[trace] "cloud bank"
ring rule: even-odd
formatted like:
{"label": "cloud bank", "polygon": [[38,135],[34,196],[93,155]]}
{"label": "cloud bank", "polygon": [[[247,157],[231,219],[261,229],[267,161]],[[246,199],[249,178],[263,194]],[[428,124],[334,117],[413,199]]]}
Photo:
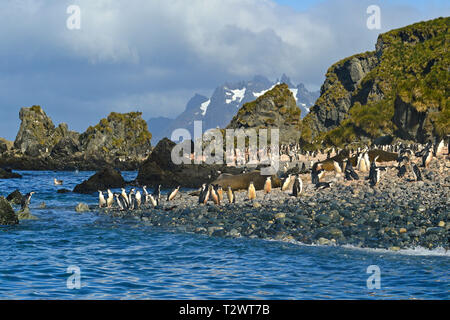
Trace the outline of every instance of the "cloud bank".
{"label": "cloud bank", "polygon": [[[326,70],[335,61],[356,53],[373,49],[379,33],[415,22],[447,15],[450,11],[448,6],[440,2],[427,5],[408,4],[400,1],[320,1],[308,7],[307,11],[296,10],[284,1],[280,4],[269,0],[179,0],[159,1],[137,0],[130,1],[110,0],[47,1],[41,0],[7,0],[0,3],[0,40],[2,44],[0,51],[0,136],[13,140],[19,126],[18,113],[20,107],[40,104],[56,123],[67,121],[71,129],[82,131],[112,111],[125,112],[133,110],[143,111],[145,119],[159,115],[173,117],[181,112],[189,98],[196,92],[209,95],[216,86],[226,81],[249,79],[258,74],[274,79],[285,73],[296,82],[302,82],[312,89],[318,89],[323,81]],[[367,6],[377,4],[381,9],[381,30],[370,30],[366,28]],[[70,30],[66,28],[67,7],[74,4],[81,8],[81,30]]]}

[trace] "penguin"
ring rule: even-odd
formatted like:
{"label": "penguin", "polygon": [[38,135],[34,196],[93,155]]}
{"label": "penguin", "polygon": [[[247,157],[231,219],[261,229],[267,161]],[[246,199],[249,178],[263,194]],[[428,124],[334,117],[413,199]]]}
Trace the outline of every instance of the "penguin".
{"label": "penguin", "polygon": [[303,161],[301,169],[301,173],[306,173],[307,169],[306,171],[306,166],[304,162]]}
{"label": "penguin", "polygon": [[135,208],[134,207],[134,198],[136,189],[134,188],[133,187],[130,191],[130,193],[128,195],[128,202],[131,209]]}
{"label": "penguin", "polygon": [[350,159],[347,159],[345,171],[345,179],[349,181],[355,180],[359,180],[359,176],[358,175],[354,170]]}
{"label": "penguin", "polygon": [[135,199],[135,208],[138,209],[139,209],[142,202],[142,198],[141,193],[139,190],[136,192]]}
{"label": "penguin", "polygon": [[142,187],[143,191],[143,204],[146,205],[148,204],[149,196],[149,194],[146,188],[148,187],[144,186]]}
{"label": "penguin", "polygon": [[223,195],[223,191],[222,186],[218,185],[217,188],[217,194],[219,198],[220,203],[224,202],[223,201],[224,196]]}
{"label": "penguin", "polygon": [[364,155],[362,154],[360,154],[358,158],[359,166],[357,167],[358,171],[363,172],[367,172],[367,168],[365,158],[364,160]]}
{"label": "penguin", "polygon": [[106,200],[106,206],[109,208],[111,208],[114,202],[114,196],[110,189],[107,189],[107,192],[108,196]]}
{"label": "penguin", "polygon": [[29,193],[22,197],[21,206],[21,210],[28,208],[29,204],[30,204],[32,195],[36,192],[33,191]]}
{"label": "penguin", "polygon": [[334,184],[331,182],[320,182],[316,184],[316,190],[320,190],[328,188],[332,188],[330,187]]}
{"label": "penguin", "polygon": [[435,156],[441,155],[443,151],[445,144],[444,139],[442,139],[438,145],[437,145],[435,153]]}
{"label": "penguin", "polygon": [[235,203],[235,200],[236,202],[234,191],[230,188],[232,187],[228,186],[227,191],[227,196],[230,204]]}
{"label": "penguin", "polygon": [[366,167],[366,171],[369,167],[370,169],[371,164],[369,158],[368,152],[365,152],[363,157]]}
{"label": "penguin", "polygon": [[98,193],[99,191],[99,208],[101,208],[106,205],[106,201],[102,192],[102,191],[99,190]]}
{"label": "penguin", "polygon": [[168,193],[167,200],[168,201],[170,201],[174,199],[177,194],[179,190],[180,186],[177,186],[177,188],[173,190],[169,195]]}
{"label": "penguin", "polygon": [[159,203],[161,196],[161,185],[159,184],[157,188],[154,190],[153,195],[158,202]]}
{"label": "penguin", "polygon": [[121,194],[120,196],[124,205],[124,208],[128,209],[129,208],[129,204],[128,197],[126,193],[126,191],[123,187],[121,190]]}
{"label": "penguin", "polygon": [[204,202],[204,199],[206,195],[206,185],[207,184],[203,183],[200,189],[199,198],[198,203],[201,204]]}
{"label": "penguin", "polygon": [[315,184],[319,183],[320,180],[324,174],[324,169],[323,169],[321,164],[319,163],[315,163],[312,168],[311,175],[311,180],[313,184]]}
{"label": "penguin", "polygon": [[375,166],[373,170],[372,174],[369,179],[370,179],[370,184],[372,187],[374,186],[380,181],[381,177],[380,169]]}
{"label": "penguin", "polygon": [[303,188],[303,184],[301,179],[300,176],[296,176],[296,178],[293,185],[292,195],[295,197],[298,197],[301,193]]}
{"label": "penguin", "polygon": [[422,177],[419,167],[414,163],[412,166],[413,171],[412,169],[412,171],[414,176],[415,181],[421,181],[423,180]]}
{"label": "penguin", "polygon": [[340,166],[338,162],[333,160],[334,169],[336,173],[342,173],[342,168]]}
{"label": "penguin", "polygon": [[120,198],[120,194],[115,193],[114,196],[115,199],[120,211],[123,211],[125,208],[123,202],[124,201]]}
{"label": "penguin", "polygon": [[213,201],[216,205],[220,205],[220,201],[215,189],[216,188],[212,185],[210,185],[210,194]]}
{"label": "penguin", "polygon": [[251,181],[248,188],[248,198],[249,200],[253,200],[256,199],[256,191],[254,185],[253,181],[252,183]]}
{"label": "penguin", "polygon": [[371,182],[374,177],[374,176],[376,173],[377,166],[376,165],[376,159],[379,157],[377,156],[371,164],[370,167],[368,180],[369,179]]}
{"label": "penguin", "polygon": [[433,157],[433,154],[430,148],[424,155],[423,154],[422,161],[423,167],[428,168],[429,165]]}
{"label": "penguin", "polygon": [[153,197],[153,195],[149,194],[149,198],[151,203],[152,203],[153,207],[156,207],[158,204],[158,200]]}
{"label": "penguin", "polygon": [[54,185],[62,185],[63,184],[63,180],[57,180],[55,177],[54,180]]}
{"label": "penguin", "polygon": [[291,179],[291,174],[289,174],[285,179],[282,185],[281,190],[282,191],[286,191],[288,189]]}
{"label": "penguin", "polygon": [[400,178],[404,177],[404,174],[405,176],[407,170],[406,169],[406,165],[404,164],[399,164],[398,168],[397,166],[398,171],[397,176]]}
{"label": "penguin", "polygon": [[128,209],[130,210],[134,210],[135,206],[135,190],[136,189],[132,188],[128,196]]}
{"label": "penguin", "polygon": [[200,198],[199,199],[199,203],[206,205],[209,199],[211,191],[211,187],[204,184],[204,189],[202,193]]}
{"label": "penguin", "polygon": [[271,192],[272,185],[271,184],[271,177],[267,177],[264,187],[264,191],[266,195],[267,194]]}

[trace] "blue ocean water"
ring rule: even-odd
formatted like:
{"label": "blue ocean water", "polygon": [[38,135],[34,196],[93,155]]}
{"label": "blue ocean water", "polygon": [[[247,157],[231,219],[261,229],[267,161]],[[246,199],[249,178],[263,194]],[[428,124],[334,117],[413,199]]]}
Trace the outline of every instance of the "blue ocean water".
{"label": "blue ocean water", "polygon": [[[39,220],[21,221],[20,225],[0,227],[0,299],[450,299],[450,254],[442,250],[429,251],[421,249],[392,252],[351,248],[311,246],[256,239],[225,239],[192,234],[178,233],[147,225],[135,219],[114,218],[93,212],[79,214],[74,209],[77,203],[97,204],[97,195],[57,194],[59,187],[53,186],[53,178],[64,179],[63,187],[71,190],[77,184],[91,176],[93,172],[28,172],[20,172],[24,179],[0,180],[0,195],[6,196],[17,188],[23,193],[35,190],[30,209]],[[380,289],[368,289],[367,280],[372,274],[366,271],[371,264],[379,267]],[[71,265],[79,269],[80,289],[73,288],[66,282],[73,274],[67,270]],[[136,172],[122,172],[126,180],[134,179]],[[46,209],[38,208],[41,202],[46,202]]]}

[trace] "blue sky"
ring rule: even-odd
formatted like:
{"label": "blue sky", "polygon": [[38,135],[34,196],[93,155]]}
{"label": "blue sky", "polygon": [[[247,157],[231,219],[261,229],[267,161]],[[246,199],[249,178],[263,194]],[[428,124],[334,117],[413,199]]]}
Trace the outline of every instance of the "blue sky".
{"label": "blue sky", "polygon": [[[67,122],[70,129],[81,132],[112,112],[142,111],[144,119],[156,116],[174,117],[183,110],[189,98],[196,93],[210,96],[215,87],[225,82],[250,79],[258,73],[273,80],[285,73],[296,83],[301,82],[311,89],[320,89],[327,68],[336,61],[353,54],[373,49],[379,33],[420,21],[449,15],[450,8],[446,1],[411,1],[389,0],[384,1],[344,0],[299,1],[285,0],[179,0],[160,1],[136,0],[131,1],[111,0],[62,0],[58,1],[36,0],[1,0],[0,6],[0,136],[14,141],[20,122],[18,114],[21,107],[40,104],[56,124]],[[381,30],[370,30],[366,27],[367,7],[374,4],[381,8]],[[77,4],[81,10],[81,30],[67,30],[67,6]]]}

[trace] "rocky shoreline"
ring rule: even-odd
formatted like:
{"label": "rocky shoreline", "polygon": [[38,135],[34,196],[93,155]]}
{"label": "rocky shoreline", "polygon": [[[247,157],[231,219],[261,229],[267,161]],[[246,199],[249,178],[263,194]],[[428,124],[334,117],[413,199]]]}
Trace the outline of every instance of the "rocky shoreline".
{"label": "rocky shoreline", "polygon": [[365,248],[378,248],[394,250],[422,247],[429,249],[441,248],[450,249],[449,231],[450,227],[449,197],[450,175],[450,163],[447,159],[433,162],[429,169],[423,169],[424,181],[413,182],[411,177],[398,178],[394,163],[386,163],[387,170],[379,184],[372,188],[365,179],[367,174],[362,174],[359,181],[348,182],[332,172],[328,173],[323,180],[335,182],[332,188],[316,191],[314,185],[309,183],[310,179],[309,174],[301,175],[304,185],[304,191],[298,199],[275,187],[268,195],[264,195],[264,191],[257,191],[257,199],[249,202],[246,191],[236,192],[236,203],[228,204],[226,197],[220,206],[209,203],[205,205],[198,204],[198,197],[191,192],[180,192],[175,199],[169,202],[162,199],[160,205],[155,208],[145,207],[129,212],[112,209],[90,208],[101,213],[118,217],[132,217],[140,220],[144,223],[181,232],[188,232],[223,237],[243,237],[287,241],[295,241],[307,244],[334,245],[349,245]]}

